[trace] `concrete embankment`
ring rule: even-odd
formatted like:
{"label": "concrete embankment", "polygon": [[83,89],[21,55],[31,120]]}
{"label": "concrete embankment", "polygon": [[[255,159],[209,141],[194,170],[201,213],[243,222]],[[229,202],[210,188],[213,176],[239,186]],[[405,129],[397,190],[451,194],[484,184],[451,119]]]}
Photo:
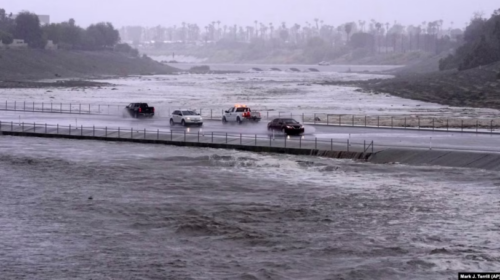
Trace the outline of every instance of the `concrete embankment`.
{"label": "concrete embankment", "polygon": [[381,164],[403,164],[419,166],[443,166],[448,167],[471,168],[500,171],[500,154],[479,153],[471,152],[450,151],[428,150],[412,150],[388,149],[372,154],[368,159],[369,162]]}
{"label": "concrete embankment", "polygon": [[4,135],[17,136],[72,139],[87,140],[95,140],[121,142],[173,145],[177,146],[210,148],[221,149],[229,149],[253,152],[268,153],[275,153],[297,155],[303,155],[316,156],[340,159],[348,159],[365,161],[373,154],[370,152],[350,151],[332,150],[328,150],[320,145],[316,150],[305,146],[301,148],[285,147],[278,143],[271,147],[259,140],[255,145],[245,144],[241,145],[224,143],[196,141],[193,137],[183,140],[155,139],[154,135],[148,133],[145,138],[140,138],[136,135],[132,138],[125,138],[104,136],[80,135],[59,134],[49,133],[40,133],[16,131],[1,131],[0,134]]}

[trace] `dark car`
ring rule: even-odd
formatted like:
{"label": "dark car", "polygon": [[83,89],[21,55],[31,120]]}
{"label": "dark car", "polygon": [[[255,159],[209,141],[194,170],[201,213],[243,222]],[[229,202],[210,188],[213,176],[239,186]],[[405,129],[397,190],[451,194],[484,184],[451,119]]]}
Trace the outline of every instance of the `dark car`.
{"label": "dark car", "polygon": [[288,134],[293,135],[297,135],[301,134],[305,132],[304,126],[297,121],[293,119],[289,118],[278,118],[268,123],[268,130],[274,130],[281,131],[288,135]]}
{"label": "dark car", "polygon": [[134,118],[143,117],[147,117],[151,118],[155,115],[155,111],[154,107],[150,107],[147,103],[132,103],[127,106],[126,106],[125,110],[128,114]]}

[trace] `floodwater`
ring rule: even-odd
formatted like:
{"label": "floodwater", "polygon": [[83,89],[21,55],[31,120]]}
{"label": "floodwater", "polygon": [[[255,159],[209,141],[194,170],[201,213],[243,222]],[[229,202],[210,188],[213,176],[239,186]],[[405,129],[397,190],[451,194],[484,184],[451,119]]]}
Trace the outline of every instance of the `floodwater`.
{"label": "floodwater", "polygon": [[[250,73],[193,75],[188,74],[159,76],[139,76],[105,80],[116,85],[100,88],[36,89],[0,89],[0,109],[5,106],[5,101],[21,104],[40,103],[70,104],[117,105],[121,106],[134,102],[146,102],[155,107],[158,113],[184,108],[207,112],[211,110],[221,112],[237,104],[246,104],[255,110],[298,114],[310,114],[319,113],[360,115],[395,116],[399,115],[437,117],[478,117],[491,118],[500,116],[499,110],[475,108],[461,108],[405,99],[385,94],[363,93],[352,87],[324,86],[316,84],[326,80],[345,81],[362,80],[391,77],[371,74],[341,73],[337,66],[327,66],[325,71],[319,65],[320,72],[284,72],[267,71]],[[237,65],[238,70],[249,68],[253,65]],[[219,65],[219,69],[226,69]]]}
{"label": "floodwater", "polygon": [[386,166],[310,157],[246,153],[237,151],[91,141],[44,139],[0,136],[0,271],[1,279],[284,279],[457,279],[457,271],[500,271],[500,177],[498,173],[476,170],[430,167],[420,168],[396,165]]}

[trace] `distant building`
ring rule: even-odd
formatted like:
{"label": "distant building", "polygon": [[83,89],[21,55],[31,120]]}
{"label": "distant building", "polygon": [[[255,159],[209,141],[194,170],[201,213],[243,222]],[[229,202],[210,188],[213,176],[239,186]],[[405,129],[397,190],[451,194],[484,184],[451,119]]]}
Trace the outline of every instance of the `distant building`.
{"label": "distant building", "polygon": [[50,16],[48,15],[38,15],[39,19],[41,25],[46,25],[50,24]]}
{"label": "distant building", "polygon": [[52,40],[48,40],[48,41],[45,48],[47,50],[57,50],[58,48],[57,44],[54,44]]}
{"label": "distant building", "polygon": [[28,48],[28,45],[24,40],[20,39],[14,39],[12,44],[6,46],[7,48],[12,49],[23,49]]}

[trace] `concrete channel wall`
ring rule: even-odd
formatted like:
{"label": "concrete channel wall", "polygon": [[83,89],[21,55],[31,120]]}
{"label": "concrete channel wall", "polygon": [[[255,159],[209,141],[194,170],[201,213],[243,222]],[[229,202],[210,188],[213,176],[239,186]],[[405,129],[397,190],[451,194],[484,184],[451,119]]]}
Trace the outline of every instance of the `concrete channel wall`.
{"label": "concrete channel wall", "polygon": [[286,138],[276,139],[269,137],[265,137],[234,135],[227,135],[178,133],[140,130],[114,130],[106,128],[88,128],[65,126],[51,126],[30,124],[15,125],[4,122],[0,124],[0,134],[4,135],[70,139],[91,140],[159,144],[192,147],[198,147],[228,149],[255,152],[318,156],[341,159],[349,159],[365,161],[373,154],[373,143],[367,145],[364,144],[347,147],[345,143],[318,140],[314,141],[307,140],[302,140],[301,137],[288,140]]}
{"label": "concrete channel wall", "polygon": [[160,134],[156,132],[136,131],[123,130],[119,131],[72,128],[51,128],[31,126],[23,128],[19,127],[11,127],[7,125],[0,125],[0,133],[3,135],[71,139],[142,143],[225,149],[231,149],[244,151],[316,156],[340,159],[348,159],[379,164],[403,164],[419,166],[437,166],[471,168],[500,171],[500,154],[452,151],[396,149],[373,150],[373,147],[348,147],[327,142],[317,143],[300,143],[296,140],[286,142],[259,138],[243,139],[239,137],[221,137],[179,134]]}

